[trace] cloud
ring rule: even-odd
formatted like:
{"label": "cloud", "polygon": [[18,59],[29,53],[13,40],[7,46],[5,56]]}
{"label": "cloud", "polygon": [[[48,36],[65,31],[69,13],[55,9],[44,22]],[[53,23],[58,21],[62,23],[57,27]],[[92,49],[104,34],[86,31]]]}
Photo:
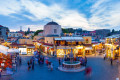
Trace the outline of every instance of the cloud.
{"label": "cloud", "polygon": [[[119,4],[120,6],[120,1],[118,0],[112,1],[114,0],[88,0],[84,2],[85,1],[81,1],[75,2],[73,0],[73,3],[80,3],[78,4],[83,6],[80,6],[80,9],[77,9],[68,7],[68,4],[66,4],[69,1],[67,0],[65,0],[65,3],[62,3],[55,2],[55,0],[51,2],[52,1],[47,1],[50,3],[48,4],[44,2],[43,4],[43,1],[45,0],[42,0],[42,2],[38,0],[10,0],[12,1],[6,0],[2,1],[2,0],[0,2],[1,3],[0,8],[0,15],[9,16],[12,18],[15,18],[15,20],[20,20],[15,22],[19,22],[21,19],[21,22],[23,21],[24,23],[18,23],[17,26],[24,26],[26,31],[28,26],[29,27],[30,26],[32,30],[44,28],[42,27],[48,22],[52,20],[57,22],[63,27],[84,28],[82,29],[92,30],[96,29],[109,28],[109,29],[116,28],[118,29],[120,25],[120,9]],[[89,12],[87,13],[82,13],[81,7],[86,7],[87,9],[85,10]],[[25,21],[27,17],[30,21],[29,23],[26,23],[28,21]],[[35,22],[39,22],[37,21],[42,21],[38,24],[35,24]],[[81,4],[85,3],[84,4],[84,5]],[[62,1],[63,2],[64,2],[64,0]],[[85,5],[87,4],[88,6]],[[89,14],[89,17],[86,16],[88,16]],[[43,24],[42,22],[43,20]],[[89,13],[90,11],[90,14]],[[14,15],[15,14],[17,15]]]}
{"label": "cloud", "polygon": [[0,15],[4,15],[7,16],[11,14],[17,13],[21,13],[20,12],[22,8],[18,0],[0,0]]}
{"label": "cloud", "polygon": [[101,28],[99,27],[104,28],[109,28],[107,29],[117,28],[117,30],[120,29],[119,26],[120,28],[120,17],[119,19],[120,15],[120,9],[119,4],[120,6],[120,1],[114,1],[114,2],[111,0],[100,0],[98,1],[91,7],[91,11],[92,15],[89,20],[89,23],[96,26],[97,28]]}
{"label": "cloud", "polygon": [[84,14],[77,12],[79,11],[73,10],[65,9],[63,5],[57,4],[53,3],[55,4],[50,5],[46,5],[40,2],[34,1],[21,0],[22,4],[25,8],[26,12],[27,11],[32,15],[23,15],[26,17],[34,21],[41,20],[46,18],[50,18],[52,20],[53,18],[53,20],[58,22],[59,24],[63,26],[76,27],[80,27],[84,28],[89,27],[89,25],[87,21],[87,19],[86,19]]}

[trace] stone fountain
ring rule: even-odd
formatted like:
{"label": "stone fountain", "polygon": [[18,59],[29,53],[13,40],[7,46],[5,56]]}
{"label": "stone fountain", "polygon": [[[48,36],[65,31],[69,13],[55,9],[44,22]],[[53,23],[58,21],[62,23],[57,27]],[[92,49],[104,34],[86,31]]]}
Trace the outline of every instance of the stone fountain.
{"label": "stone fountain", "polygon": [[58,68],[60,71],[69,72],[79,72],[84,70],[85,68],[86,67],[81,67],[80,63],[82,62],[78,61],[74,61],[74,57],[73,54],[72,49],[71,47],[71,51],[69,55],[70,61],[65,61],[61,64],[63,65],[58,67]]}

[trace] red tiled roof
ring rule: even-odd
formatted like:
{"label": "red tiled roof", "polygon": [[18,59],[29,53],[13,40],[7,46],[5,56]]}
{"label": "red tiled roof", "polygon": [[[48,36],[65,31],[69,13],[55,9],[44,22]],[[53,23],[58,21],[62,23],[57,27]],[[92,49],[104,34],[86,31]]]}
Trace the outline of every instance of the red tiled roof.
{"label": "red tiled roof", "polygon": [[92,42],[92,44],[98,44],[98,42]]}
{"label": "red tiled roof", "polygon": [[53,46],[53,44],[45,43],[43,43],[44,45]]}
{"label": "red tiled roof", "polygon": [[92,31],[89,33],[96,33],[96,31]]}
{"label": "red tiled roof", "polygon": [[13,43],[9,45],[14,46],[24,46],[22,45],[31,46],[35,46],[32,44],[21,44]]}

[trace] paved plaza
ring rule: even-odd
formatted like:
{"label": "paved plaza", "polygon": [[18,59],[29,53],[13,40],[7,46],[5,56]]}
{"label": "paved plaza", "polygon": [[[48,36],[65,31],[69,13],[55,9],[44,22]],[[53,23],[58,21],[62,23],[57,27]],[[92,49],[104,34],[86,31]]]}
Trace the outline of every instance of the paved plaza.
{"label": "paved plaza", "polygon": [[[33,70],[28,71],[27,68],[27,62],[30,58],[32,56],[22,56],[22,65],[20,66],[18,66],[17,71],[11,76],[2,76],[2,78],[0,80],[87,80],[85,74],[85,72],[84,71],[80,72],[70,73],[66,72],[62,72],[57,69],[58,65],[58,60],[55,58],[49,58],[50,61],[53,62],[54,66],[54,70],[52,71],[48,70],[47,66],[45,64],[43,65],[35,64],[35,69]],[[103,59],[104,58],[97,56],[99,57],[92,56],[90,57],[88,57],[88,63],[87,65],[91,67],[92,67],[92,75],[90,80],[115,80],[118,76],[118,66],[115,61],[112,67],[110,64],[110,61],[106,60],[105,62]]]}

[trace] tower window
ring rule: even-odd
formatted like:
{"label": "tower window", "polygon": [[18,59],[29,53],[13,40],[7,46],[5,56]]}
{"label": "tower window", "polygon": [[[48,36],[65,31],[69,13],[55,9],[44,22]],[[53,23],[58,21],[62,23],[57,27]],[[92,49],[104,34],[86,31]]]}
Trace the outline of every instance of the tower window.
{"label": "tower window", "polygon": [[54,33],[57,33],[57,29],[54,29]]}

